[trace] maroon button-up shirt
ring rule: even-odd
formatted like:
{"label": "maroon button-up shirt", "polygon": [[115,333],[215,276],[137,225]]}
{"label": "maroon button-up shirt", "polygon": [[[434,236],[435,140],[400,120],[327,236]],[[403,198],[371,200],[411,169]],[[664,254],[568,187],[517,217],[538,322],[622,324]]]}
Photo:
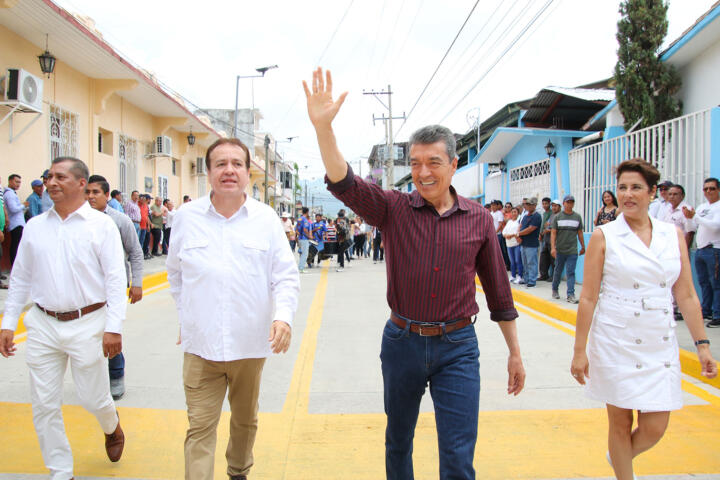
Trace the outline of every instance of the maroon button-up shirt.
{"label": "maroon button-up shirt", "polygon": [[377,226],[382,232],[387,264],[387,300],[392,311],[404,317],[421,322],[444,322],[475,315],[479,310],[476,300],[475,274],[481,279],[492,321],[514,320],[518,315],[515,308],[503,259],[491,215],[479,204],[460,196],[450,187],[456,201],[452,208],[441,215],[415,191],[410,194],[397,191],[386,191],[355,176],[349,165],[346,178],[336,183],[326,182],[331,193],[358,214],[371,225]]}

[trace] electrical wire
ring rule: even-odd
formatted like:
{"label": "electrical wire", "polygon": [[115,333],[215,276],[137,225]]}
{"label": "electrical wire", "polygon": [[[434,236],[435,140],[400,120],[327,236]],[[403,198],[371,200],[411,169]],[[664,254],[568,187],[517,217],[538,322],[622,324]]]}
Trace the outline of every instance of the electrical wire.
{"label": "electrical wire", "polygon": [[396,135],[400,132],[413,112],[432,81],[446,58],[474,12],[480,0],[476,0],[472,8],[445,53],[428,81],[423,89],[401,125],[397,130]]}
{"label": "electrical wire", "polygon": [[441,124],[472,92],[480,83],[494,68],[503,58],[507,53],[522,37],[525,33],[547,9],[555,0],[548,0],[542,8],[518,34],[496,59],[493,63],[478,79],[475,83],[463,96],[445,115],[440,121]]}

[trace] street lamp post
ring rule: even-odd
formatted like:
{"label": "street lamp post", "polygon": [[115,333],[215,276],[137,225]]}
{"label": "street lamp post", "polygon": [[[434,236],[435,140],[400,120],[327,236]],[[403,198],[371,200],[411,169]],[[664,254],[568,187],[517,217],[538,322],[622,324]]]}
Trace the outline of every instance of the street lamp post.
{"label": "street lamp post", "polygon": [[[274,163],[277,169],[278,151],[278,143],[291,143],[293,139],[298,138],[298,136],[291,136],[286,138],[286,140],[282,141],[275,140],[274,155]],[[276,200],[278,196],[277,191],[277,180],[282,181],[282,178],[276,179],[275,186],[273,190]],[[285,161],[283,157],[282,164],[284,168],[285,165]],[[284,190],[284,184],[281,189],[281,191]],[[282,171],[280,176],[282,177]]]}
{"label": "street lamp post", "polygon": [[[234,116],[233,137],[238,139],[238,107],[239,85],[239,80],[242,78],[251,78],[251,79],[263,77],[267,71],[271,69],[278,68],[278,65],[273,65],[269,66],[261,67],[254,69],[260,74],[256,75],[241,76],[241,75],[236,76],[236,90],[235,103]],[[253,83],[252,104],[252,108],[254,111],[254,85]]]}

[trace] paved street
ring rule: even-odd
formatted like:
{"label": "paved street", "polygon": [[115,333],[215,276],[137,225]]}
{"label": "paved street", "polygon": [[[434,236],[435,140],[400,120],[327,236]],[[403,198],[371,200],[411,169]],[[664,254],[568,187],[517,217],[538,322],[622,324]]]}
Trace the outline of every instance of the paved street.
{"label": "paved street", "polygon": [[[265,366],[260,402],[260,425],[255,451],[255,464],[250,479],[384,479],[384,419],[379,354],[381,332],[389,311],[385,301],[385,266],[363,258],[339,274],[331,263],[301,276],[302,287],[291,349],[286,355],[272,357]],[[506,348],[499,329],[489,318],[482,292],[477,292],[481,310],[475,325],[480,342],[482,383],[480,425],[475,461],[478,479],[532,479],[611,478],[612,472],[605,460],[606,419],[603,405],[587,399],[568,372],[573,340],[573,325],[558,318],[570,318],[575,307],[565,302],[551,302],[549,284],[541,281],[535,289],[518,288],[519,334],[528,376],[525,392],[514,398],[506,396]],[[69,370],[65,382],[65,422],[75,458],[75,478],[174,479],[183,478],[183,443],[186,420],[181,376],[182,354],[176,343],[178,330],[175,308],[165,283],[147,287],[143,301],[129,307],[124,336],[127,392],[118,405],[127,441],[122,461],[112,465],[105,457],[102,434],[95,420],[78,405]],[[634,463],[640,479],[720,479],[720,390],[684,374],[684,409],[673,414],[668,432],[659,445]],[[25,344],[20,342],[17,357],[0,361],[0,480],[47,478],[31,421],[27,367],[24,362]],[[417,479],[437,478],[437,449],[431,401],[425,397],[415,439],[415,470]],[[215,478],[224,479],[228,413],[220,421]],[[683,347],[688,350],[686,327],[680,322],[678,329]],[[148,272],[161,271],[163,259],[153,259]],[[714,346],[720,345],[720,332],[709,331]]]}

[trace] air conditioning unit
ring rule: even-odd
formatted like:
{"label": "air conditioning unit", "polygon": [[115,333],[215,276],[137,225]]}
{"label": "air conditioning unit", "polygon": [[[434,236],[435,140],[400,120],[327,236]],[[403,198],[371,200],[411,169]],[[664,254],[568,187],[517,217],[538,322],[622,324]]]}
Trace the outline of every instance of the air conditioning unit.
{"label": "air conditioning unit", "polygon": [[6,82],[5,101],[16,101],[38,112],[42,112],[43,90],[43,79],[34,75],[22,69],[8,69],[7,73]]}
{"label": "air conditioning unit", "polygon": [[197,175],[207,175],[205,160],[203,157],[197,157],[195,163],[194,174]]}
{"label": "air conditioning unit", "polygon": [[154,146],[154,152],[152,153],[163,155],[172,156],[172,139],[167,136],[157,136]]}

